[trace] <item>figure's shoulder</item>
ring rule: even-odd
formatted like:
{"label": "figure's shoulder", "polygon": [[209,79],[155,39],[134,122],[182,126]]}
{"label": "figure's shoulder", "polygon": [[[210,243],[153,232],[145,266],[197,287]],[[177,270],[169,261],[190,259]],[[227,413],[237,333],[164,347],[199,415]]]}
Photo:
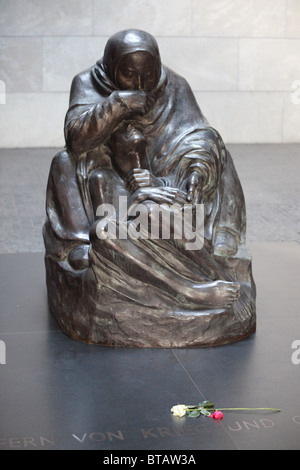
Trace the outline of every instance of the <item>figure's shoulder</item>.
{"label": "figure's shoulder", "polygon": [[91,67],[79,73],[73,78],[70,91],[70,105],[75,104],[82,102],[92,102],[99,99],[99,91],[96,86],[93,77],[93,67]]}
{"label": "figure's shoulder", "polygon": [[187,80],[181,75],[170,68],[165,66],[164,67],[165,71],[168,85],[172,87],[177,93],[182,94],[190,94],[191,92],[191,88]]}
{"label": "figure's shoulder", "polygon": [[185,78],[175,71],[167,66],[164,66],[165,72],[169,83],[173,82],[171,83],[177,84],[181,86],[189,86],[188,82]]}
{"label": "figure's shoulder", "polygon": [[84,70],[75,75],[72,81],[72,87],[87,85],[91,85],[92,83],[92,74],[93,66],[86,69]]}

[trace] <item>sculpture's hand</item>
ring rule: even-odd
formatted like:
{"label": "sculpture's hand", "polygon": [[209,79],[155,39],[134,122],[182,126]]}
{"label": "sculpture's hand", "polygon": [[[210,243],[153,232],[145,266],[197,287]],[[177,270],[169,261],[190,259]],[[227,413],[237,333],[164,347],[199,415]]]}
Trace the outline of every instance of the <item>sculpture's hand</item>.
{"label": "sculpture's hand", "polygon": [[126,105],[130,112],[143,115],[148,113],[150,109],[153,104],[153,99],[150,94],[144,91],[134,90],[127,91],[121,91],[117,92],[120,98]]}
{"label": "sculpture's hand", "polygon": [[140,203],[144,201],[149,200],[154,202],[158,204],[174,204],[176,203],[182,206],[186,203],[186,194],[180,190],[176,188],[166,187],[144,187],[146,188],[141,188],[136,191],[130,198],[129,203],[132,204]]}
{"label": "sculpture's hand", "polygon": [[126,177],[126,182],[129,188],[129,189],[132,193],[138,189],[139,188],[152,186],[152,178],[150,173],[149,170],[140,168],[134,168]]}
{"label": "sculpture's hand", "polygon": [[194,205],[200,203],[202,198],[202,194],[201,196],[202,190],[202,178],[200,174],[198,172],[194,171],[195,172],[192,172],[188,179],[187,184],[187,195],[186,200]]}

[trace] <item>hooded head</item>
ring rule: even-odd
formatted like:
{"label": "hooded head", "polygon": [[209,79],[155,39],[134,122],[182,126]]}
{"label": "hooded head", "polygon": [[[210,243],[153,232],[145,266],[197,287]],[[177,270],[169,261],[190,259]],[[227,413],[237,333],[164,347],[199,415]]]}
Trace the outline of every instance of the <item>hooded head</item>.
{"label": "hooded head", "polygon": [[117,33],[110,37],[106,45],[102,62],[104,70],[111,82],[121,89],[145,89],[150,91],[156,87],[159,81],[161,74],[161,61],[157,43],[153,36],[141,30],[126,30]]}

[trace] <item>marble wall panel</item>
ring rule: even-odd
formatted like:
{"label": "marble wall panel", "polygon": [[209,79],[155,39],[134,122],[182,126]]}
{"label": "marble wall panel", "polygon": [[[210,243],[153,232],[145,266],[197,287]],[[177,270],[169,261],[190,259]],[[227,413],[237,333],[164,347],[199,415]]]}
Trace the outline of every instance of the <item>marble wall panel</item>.
{"label": "marble wall panel", "polygon": [[31,147],[64,147],[63,125],[69,97],[67,93],[13,93],[6,95],[6,104],[0,105],[0,137],[1,147],[6,148]]}
{"label": "marble wall panel", "polygon": [[237,70],[238,72],[238,43],[236,39],[226,38],[221,39],[217,38],[160,38],[158,40],[163,63],[187,79],[192,89],[196,91],[207,90],[233,90],[237,89],[238,83]]}
{"label": "marble wall panel", "polygon": [[287,143],[292,142],[300,142],[300,87],[300,81],[299,79],[297,90],[295,90],[291,93],[286,93],[284,96],[283,121],[283,142]]}
{"label": "marble wall panel", "polygon": [[15,37],[0,37],[0,79],[6,83],[6,88],[7,92],[42,92],[42,82],[43,78],[42,71],[42,42],[40,37],[27,37],[23,38]]}
{"label": "marble wall panel", "polygon": [[199,105],[202,111],[209,121],[212,127],[216,128],[220,133],[225,143],[274,143],[282,141],[282,129],[281,122],[283,106],[283,97],[281,93],[273,92],[199,92],[195,93]]}
{"label": "marble wall panel", "polygon": [[48,37],[43,39],[43,87],[44,91],[69,91],[73,77],[80,72],[93,65],[96,61],[102,57],[107,38],[97,37]]}
{"label": "marble wall panel", "polygon": [[112,0],[95,0],[94,5],[94,35],[110,35],[120,30],[131,28],[143,29],[154,35],[163,36],[189,36],[191,33],[191,0]]}
{"label": "marble wall panel", "polygon": [[291,39],[240,39],[239,76],[239,90],[277,90],[282,91],[290,89],[293,80],[300,79],[300,41]]}
{"label": "marble wall panel", "polygon": [[6,36],[27,36],[50,35],[90,35],[92,30],[93,18],[93,0],[53,0],[49,1],[45,0],[0,0],[0,27],[1,35]]}
{"label": "marble wall panel", "polygon": [[280,37],[284,36],[285,30],[285,14],[286,0],[215,0],[212,2],[205,0],[192,0],[193,15],[192,16],[192,35],[197,36],[216,36],[220,37],[224,36],[237,37],[264,37],[268,36],[275,37]]}
{"label": "marble wall panel", "polygon": [[300,38],[300,4],[299,0],[287,0],[287,18],[286,35],[287,37],[291,37]]}

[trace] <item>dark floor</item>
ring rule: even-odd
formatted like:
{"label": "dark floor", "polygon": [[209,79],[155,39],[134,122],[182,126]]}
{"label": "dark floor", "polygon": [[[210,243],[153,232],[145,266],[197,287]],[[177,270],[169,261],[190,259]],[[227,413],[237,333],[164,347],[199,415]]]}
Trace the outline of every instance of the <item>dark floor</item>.
{"label": "dark floor", "polygon": [[[279,146],[236,146],[230,146],[244,188],[248,210],[248,239],[253,258],[253,270],[258,292],[257,305],[257,332],[247,339],[227,346],[201,349],[138,349],[108,348],[83,344],[70,339],[63,334],[48,311],[46,295],[41,226],[43,222],[45,185],[53,149],[17,150],[1,150],[0,155],[1,226],[0,253],[0,399],[0,448],[4,450],[30,450],[89,449],[106,451],[149,450],[193,451],[226,449],[300,449],[300,350],[299,279],[300,275],[299,180],[299,145]],[[174,418],[169,409],[177,403],[196,404],[204,399],[212,400],[218,407],[262,407],[281,408],[281,413],[259,412],[225,412],[222,422],[207,418]],[[6,358],[1,353],[1,346],[5,346]]]}

